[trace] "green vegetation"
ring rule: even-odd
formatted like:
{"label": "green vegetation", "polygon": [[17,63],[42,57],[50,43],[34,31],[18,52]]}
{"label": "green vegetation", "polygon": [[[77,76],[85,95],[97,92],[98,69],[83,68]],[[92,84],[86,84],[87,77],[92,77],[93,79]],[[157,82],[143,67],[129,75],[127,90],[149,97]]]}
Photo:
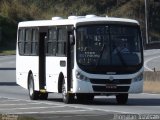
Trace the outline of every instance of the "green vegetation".
{"label": "green vegetation", "polygon": [[20,116],[19,116],[17,120],[38,120],[32,117]]}
{"label": "green vegetation", "polygon": [[21,115],[7,114],[0,114],[0,120],[38,120],[32,117],[29,117],[29,115],[27,116]]}
{"label": "green vegetation", "polygon": [[[145,34],[144,5],[144,0],[0,0],[0,50],[9,49],[13,50],[15,49],[16,41],[16,34],[18,22],[22,21],[31,20],[51,19],[51,17],[56,16],[61,16],[65,18],[70,15],[79,15],[94,14],[102,16],[104,16],[109,15],[107,16],[121,17],[130,18],[138,20],[141,24],[143,32],[144,39],[145,37],[144,32]],[[149,28],[149,33],[150,37],[149,37],[151,41],[155,41],[160,40],[160,0],[158,3],[154,0],[149,0],[148,4]]]}
{"label": "green vegetation", "polygon": [[16,54],[16,50],[10,50],[10,47],[9,49],[8,47],[9,50],[0,50],[0,55],[15,55]]}
{"label": "green vegetation", "polygon": [[16,35],[17,24],[16,24],[8,18],[6,17],[0,16],[0,51],[6,49],[10,48],[11,49],[15,49],[15,45]]}

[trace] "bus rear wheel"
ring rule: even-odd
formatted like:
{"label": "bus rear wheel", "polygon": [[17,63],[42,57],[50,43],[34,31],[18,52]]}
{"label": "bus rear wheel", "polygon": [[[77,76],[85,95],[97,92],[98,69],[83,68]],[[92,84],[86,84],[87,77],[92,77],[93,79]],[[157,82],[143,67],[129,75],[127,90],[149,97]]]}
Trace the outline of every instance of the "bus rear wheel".
{"label": "bus rear wheel", "polygon": [[128,94],[118,94],[117,96],[116,94],[116,99],[118,104],[122,105],[127,104],[128,98]]}
{"label": "bus rear wheel", "polygon": [[62,94],[63,102],[67,104],[72,103],[74,99],[74,94],[70,93],[68,93],[66,88],[65,81],[66,80],[63,80],[62,85]]}
{"label": "bus rear wheel", "polygon": [[29,96],[31,100],[37,100],[39,97],[39,92],[34,90],[34,82],[33,75],[31,74],[29,75],[29,79],[28,86]]}
{"label": "bus rear wheel", "polygon": [[48,98],[48,93],[47,92],[45,93],[39,93],[39,99],[42,100],[47,100]]}

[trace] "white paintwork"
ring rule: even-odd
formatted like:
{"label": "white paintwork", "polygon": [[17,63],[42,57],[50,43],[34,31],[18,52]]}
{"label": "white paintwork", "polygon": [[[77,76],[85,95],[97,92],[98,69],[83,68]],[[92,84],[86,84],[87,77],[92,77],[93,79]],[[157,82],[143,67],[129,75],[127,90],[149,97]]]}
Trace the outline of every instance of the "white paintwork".
{"label": "white paintwork", "polygon": [[120,18],[108,17],[104,17],[94,16],[96,17],[90,16],[85,16],[87,17],[79,16],[69,16],[70,19],[59,19],[61,17],[57,17],[58,19],[58,20],[54,19],[56,20],[40,20],[32,21],[20,22],[18,26],[19,27],[26,27],[41,26],[48,26],[63,25],[72,25],[76,26],[77,23],[81,23],[81,25],[84,21],[84,23],[87,22],[91,22],[89,23],[95,22],[93,23],[98,22],[117,22],[132,23],[139,24],[136,20],[128,19]]}
{"label": "white paintwork", "polygon": [[60,67],[60,60],[66,61],[67,63],[67,58],[65,57],[60,57],[62,58],[56,57],[46,57],[46,85],[47,91],[52,92],[58,92],[58,82],[59,74],[62,73],[63,73],[64,76],[68,76],[67,75],[66,67]]}
{"label": "white paintwork", "polygon": [[[132,74],[120,75],[107,75],[91,74],[87,73],[83,71],[77,66],[78,67],[74,70],[73,74],[74,74],[76,73],[76,69],[77,70],[82,73],[82,74],[90,79],[108,79],[112,76],[115,79],[122,79],[123,82],[123,79],[132,79],[132,81],[130,85],[130,89],[129,89],[128,93],[142,93],[143,91],[143,80],[144,82],[143,78],[142,80],[137,82],[133,82],[133,79],[139,75],[141,73],[143,73],[144,69],[145,68],[143,68],[136,73]],[[96,93],[93,90],[92,85],[93,84],[87,81],[80,80],[75,77],[75,75],[73,75],[74,79],[73,77],[74,80],[73,85],[73,93]]]}
{"label": "white paintwork", "polygon": [[[92,15],[87,15],[89,16],[81,16],[75,17],[77,16],[71,16],[67,19],[62,19],[59,17],[53,18],[53,20],[46,20],[32,21],[20,22],[18,26],[19,27],[29,27],[48,26],[69,25],[73,25],[75,28],[77,24],[78,25],[92,23],[105,22],[105,23],[109,22],[116,23],[121,23],[121,22],[129,24],[129,23],[134,24],[132,23],[139,25],[139,24],[136,20],[108,17],[100,17]],[[29,71],[32,71],[34,77],[35,85],[35,90],[39,91],[39,72],[38,74],[39,68],[39,60],[38,56],[29,56],[31,57],[25,56],[19,56],[18,50],[17,50],[16,71],[17,80],[17,84],[27,89],[27,83],[28,75]],[[103,79],[107,79],[111,76],[112,76],[116,79],[132,79],[134,78],[142,72],[143,72],[143,69],[142,69],[136,73],[132,74],[120,75],[106,75],[90,74],[83,71],[77,66],[76,61],[76,52],[74,52],[74,60],[73,79],[73,88],[71,92],[76,93],[94,93],[92,88],[92,84],[89,82],[84,81],[76,79],[75,73],[77,70],[82,72],[86,77],[91,78]],[[62,72],[64,76],[66,82],[67,74],[66,67],[60,67],[60,60],[68,61],[66,57],[56,57],[48,56],[50,57],[46,57],[46,90],[49,92],[58,92],[58,78],[60,73]],[[129,93],[135,93],[142,92],[143,80],[141,82],[133,83],[132,81],[129,91]],[[74,49],[75,51],[76,47],[76,45],[75,44]],[[67,62],[66,65],[67,67]]]}
{"label": "white paintwork", "polygon": [[16,77],[17,83],[18,84],[23,87],[27,89],[28,89],[28,85],[27,80],[28,82],[28,77],[29,71],[32,71],[34,79],[35,90],[39,90],[39,82],[38,78],[39,80],[38,74],[39,76],[38,70],[39,72],[38,68],[39,68],[38,66],[39,62],[38,57],[34,56],[30,57],[26,56],[21,56],[17,55],[16,66],[16,75],[17,73]]}

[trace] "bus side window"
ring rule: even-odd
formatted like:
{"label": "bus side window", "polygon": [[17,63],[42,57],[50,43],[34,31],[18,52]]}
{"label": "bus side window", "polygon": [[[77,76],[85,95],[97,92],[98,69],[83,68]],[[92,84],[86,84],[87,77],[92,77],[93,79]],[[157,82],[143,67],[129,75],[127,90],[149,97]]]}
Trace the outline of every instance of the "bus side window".
{"label": "bus side window", "polygon": [[18,45],[19,53],[20,55],[24,55],[24,43],[25,33],[25,29],[19,29],[18,34]]}
{"label": "bus side window", "polygon": [[58,44],[57,42],[58,46],[57,44],[58,48],[58,51],[57,52],[58,56],[66,56],[66,48],[67,34],[67,29],[65,28],[60,28],[58,31]]}
{"label": "bus side window", "polygon": [[25,52],[24,50],[25,55],[30,55],[31,53],[31,41],[32,37],[31,39],[32,33],[32,29],[28,28],[29,29],[26,29],[25,33],[26,31],[25,39],[25,43],[24,45],[25,49],[24,47]]}
{"label": "bus side window", "polygon": [[32,31],[32,35],[31,48],[31,54],[34,55],[38,55],[38,29],[33,29]]}
{"label": "bus side window", "polygon": [[46,42],[46,51],[47,55],[51,55],[55,56],[56,55],[57,45],[57,32],[56,28],[51,28],[53,29],[49,29],[48,34],[48,38]]}

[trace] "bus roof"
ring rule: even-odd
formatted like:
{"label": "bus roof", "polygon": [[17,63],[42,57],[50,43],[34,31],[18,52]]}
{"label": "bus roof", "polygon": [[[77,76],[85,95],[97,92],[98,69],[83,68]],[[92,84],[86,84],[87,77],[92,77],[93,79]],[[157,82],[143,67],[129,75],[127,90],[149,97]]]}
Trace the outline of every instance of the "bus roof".
{"label": "bus roof", "polygon": [[34,27],[39,26],[47,26],[62,25],[72,25],[76,26],[76,24],[88,23],[88,22],[92,23],[101,22],[109,22],[116,23],[120,22],[121,24],[121,22],[131,24],[137,24],[139,25],[138,21],[132,19],[120,18],[111,17],[105,16],[107,17],[102,17],[94,15],[87,15],[85,16],[69,16],[68,19],[64,19],[60,17],[53,17],[52,20],[44,20],[28,21],[20,22],[18,25],[18,27],[31,27],[36,26]]}

